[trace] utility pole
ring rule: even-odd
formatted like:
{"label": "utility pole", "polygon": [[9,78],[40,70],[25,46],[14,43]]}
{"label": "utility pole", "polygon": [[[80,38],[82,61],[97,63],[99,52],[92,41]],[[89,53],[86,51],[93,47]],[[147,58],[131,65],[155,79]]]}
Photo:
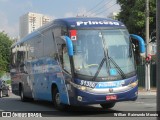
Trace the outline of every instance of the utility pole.
{"label": "utility pole", "polygon": [[[148,56],[150,51],[149,48],[149,0],[146,0],[146,59]],[[145,65],[145,90],[148,91],[150,90],[150,65],[151,64],[147,63]]]}
{"label": "utility pole", "polygon": [[[156,32],[157,46],[157,54],[156,58],[157,56],[157,60],[156,75],[157,73],[156,77],[157,85],[156,84],[157,88],[157,110],[159,114],[160,115],[160,92],[159,94],[160,90],[160,0],[157,0],[156,5],[156,10],[157,8],[156,12],[157,10],[156,15]],[[160,116],[158,118],[157,116],[157,120],[160,120]]]}

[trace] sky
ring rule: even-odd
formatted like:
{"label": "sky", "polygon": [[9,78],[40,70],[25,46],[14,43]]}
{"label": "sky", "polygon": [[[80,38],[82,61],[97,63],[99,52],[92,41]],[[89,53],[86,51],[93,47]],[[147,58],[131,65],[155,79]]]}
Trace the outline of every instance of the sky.
{"label": "sky", "polygon": [[9,35],[7,36],[14,37],[18,37],[19,33],[19,17],[29,12],[33,12],[42,14],[47,15],[54,19],[58,18],[73,17],[84,15],[98,17],[107,17],[111,12],[115,12],[120,10],[120,9],[119,5],[115,4],[116,2],[116,0],[0,0],[0,32],[3,31]]}

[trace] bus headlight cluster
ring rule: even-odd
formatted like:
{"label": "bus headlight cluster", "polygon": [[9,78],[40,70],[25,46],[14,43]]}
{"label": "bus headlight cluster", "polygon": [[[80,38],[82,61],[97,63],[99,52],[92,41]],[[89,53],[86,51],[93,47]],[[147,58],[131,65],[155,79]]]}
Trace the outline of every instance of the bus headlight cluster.
{"label": "bus headlight cluster", "polygon": [[89,91],[93,89],[93,88],[88,87],[84,86],[78,85],[72,82],[69,83],[72,85],[74,85],[72,86],[80,90],[85,91]]}
{"label": "bus headlight cluster", "polygon": [[130,84],[128,85],[133,88],[137,86],[138,84],[138,80]]}

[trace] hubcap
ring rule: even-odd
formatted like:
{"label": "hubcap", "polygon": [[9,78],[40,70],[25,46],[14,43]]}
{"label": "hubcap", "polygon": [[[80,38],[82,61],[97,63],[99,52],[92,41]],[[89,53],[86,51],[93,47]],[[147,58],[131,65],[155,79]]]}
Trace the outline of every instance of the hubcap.
{"label": "hubcap", "polygon": [[2,98],[2,91],[0,91],[0,95]]}
{"label": "hubcap", "polygon": [[55,97],[56,102],[59,106],[60,102],[60,96],[58,92]]}
{"label": "hubcap", "polygon": [[23,91],[21,91],[21,99],[23,99]]}

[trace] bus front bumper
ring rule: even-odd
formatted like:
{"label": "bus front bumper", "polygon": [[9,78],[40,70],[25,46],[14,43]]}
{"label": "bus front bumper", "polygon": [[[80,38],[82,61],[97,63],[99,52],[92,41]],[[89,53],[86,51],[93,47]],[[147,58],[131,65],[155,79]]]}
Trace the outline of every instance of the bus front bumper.
{"label": "bus front bumper", "polygon": [[[113,102],[128,101],[135,101],[137,99],[138,95],[138,86],[135,87],[127,91],[117,93],[105,94],[98,94],[88,93],[77,89],[76,91],[76,95],[74,101],[74,103],[72,104],[78,105],[76,104],[81,105],[94,104],[98,104],[109,103]],[[116,95],[116,99],[112,100],[114,99],[107,100],[109,99],[107,99],[109,95],[109,97],[112,96],[110,97],[114,96],[115,97]]]}

